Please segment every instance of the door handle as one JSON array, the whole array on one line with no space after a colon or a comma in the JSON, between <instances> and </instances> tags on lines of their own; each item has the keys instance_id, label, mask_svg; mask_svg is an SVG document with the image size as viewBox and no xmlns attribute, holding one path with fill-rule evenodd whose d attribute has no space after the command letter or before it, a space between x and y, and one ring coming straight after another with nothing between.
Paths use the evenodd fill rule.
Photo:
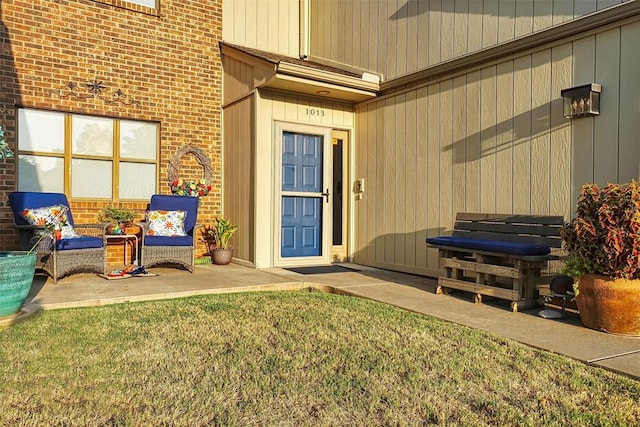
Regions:
<instances>
[{"instance_id":1,"label":"door handle","mask_svg":"<svg viewBox=\"0 0 640 427\"><path fill-rule=\"evenodd\" d=\"M327 187L326 192L320 194L323 196L325 196L326 200L326 203L329 203L329 197L330 195L329 190Z\"/></svg>"}]
</instances>

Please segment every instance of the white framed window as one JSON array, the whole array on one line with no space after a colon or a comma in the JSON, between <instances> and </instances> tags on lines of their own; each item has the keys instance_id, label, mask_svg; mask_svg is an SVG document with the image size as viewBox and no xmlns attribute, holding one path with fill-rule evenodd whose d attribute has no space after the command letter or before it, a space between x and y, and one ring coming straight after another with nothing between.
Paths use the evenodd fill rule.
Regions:
<instances>
[{"instance_id":1,"label":"white framed window","mask_svg":"<svg viewBox=\"0 0 640 427\"><path fill-rule=\"evenodd\" d=\"M117 200L148 200L157 190L159 123L135 121L52 111L29 109L19 109L18 114L18 189L22 191L39 191L64 192L72 198Z\"/></svg>"}]
</instances>

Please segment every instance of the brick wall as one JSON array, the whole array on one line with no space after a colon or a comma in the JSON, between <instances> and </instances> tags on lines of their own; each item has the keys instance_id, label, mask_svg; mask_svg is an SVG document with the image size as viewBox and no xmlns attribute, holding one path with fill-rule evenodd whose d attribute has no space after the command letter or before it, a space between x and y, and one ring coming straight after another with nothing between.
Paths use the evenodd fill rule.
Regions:
<instances>
[{"instance_id":1,"label":"brick wall","mask_svg":"<svg viewBox=\"0 0 640 427\"><path fill-rule=\"evenodd\" d=\"M204 149L211 160L214 172L213 191L201 203L198 222L207 224L221 211L221 67L218 43L222 36L222 0L159 0L159 8L152 9L131 4L121 0L1 0L0 8L0 122L5 128L5 140L15 149L17 106L113 117L158 121L161 125L158 193L171 193L167 181L167 164L177 151L186 144L193 144ZM10 210L6 205L8 192L15 190L15 160L0 161L0 250L17 249L17 239ZM140 102L139 106L108 103L96 98L81 100L73 97L61 98L54 93L72 81L82 87L94 78L104 83L107 95L118 89ZM95 222L97 211L107 203L98 201L70 200L76 223ZM203 177L203 167L188 153L180 162L180 177L195 179ZM127 203L128 208L139 210L142 219L146 203ZM197 255L205 251L200 242ZM110 254L110 258L115 262L119 257Z\"/></svg>"}]
</instances>

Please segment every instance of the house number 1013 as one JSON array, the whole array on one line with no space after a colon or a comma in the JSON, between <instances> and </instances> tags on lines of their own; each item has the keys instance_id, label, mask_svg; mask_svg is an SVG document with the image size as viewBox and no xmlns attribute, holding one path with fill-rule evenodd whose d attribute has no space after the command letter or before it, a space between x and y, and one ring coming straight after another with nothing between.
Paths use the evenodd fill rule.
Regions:
<instances>
[{"instance_id":1,"label":"house number 1013","mask_svg":"<svg viewBox=\"0 0 640 427\"><path fill-rule=\"evenodd\" d=\"M310 108L306 108L306 114L309 116L315 116L324 117L325 115L325 113L323 109Z\"/></svg>"}]
</instances>

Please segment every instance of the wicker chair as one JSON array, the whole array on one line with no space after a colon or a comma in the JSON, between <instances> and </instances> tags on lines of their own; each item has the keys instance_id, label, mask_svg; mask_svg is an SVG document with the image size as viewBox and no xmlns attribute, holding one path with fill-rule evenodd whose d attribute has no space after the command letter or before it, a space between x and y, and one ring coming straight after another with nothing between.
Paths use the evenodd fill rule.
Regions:
<instances>
[{"instance_id":1,"label":"wicker chair","mask_svg":"<svg viewBox=\"0 0 640 427\"><path fill-rule=\"evenodd\" d=\"M148 267L160 264L172 264L181 266L193 273L195 262L195 231L198 226L196 222L199 202L197 197L166 195L157 195L152 195L148 211L158 210L163 211L185 211L184 226L185 236L159 236L149 235L149 226L147 222L138 224L142 229L141 262L143 266Z\"/></svg>"},{"instance_id":2,"label":"wicker chair","mask_svg":"<svg viewBox=\"0 0 640 427\"><path fill-rule=\"evenodd\" d=\"M52 277L54 284L61 277L75 273L87 272L106 273L106 251L105 224L74 224L73 217L65 194L59 193L31 192L11 192L8 197L13 213L15 223L20 235L20 242L22 250L30 250L37 241L38 243L35 250L37 253L36 270L40 270ZM49 232L38 242L41 233L45 232L45 225L31 225L21 214L27 209L43 208L58 205L63 206L69 223L80 236L78 237L57 239Z\"/></svg>"}]
</instances>

